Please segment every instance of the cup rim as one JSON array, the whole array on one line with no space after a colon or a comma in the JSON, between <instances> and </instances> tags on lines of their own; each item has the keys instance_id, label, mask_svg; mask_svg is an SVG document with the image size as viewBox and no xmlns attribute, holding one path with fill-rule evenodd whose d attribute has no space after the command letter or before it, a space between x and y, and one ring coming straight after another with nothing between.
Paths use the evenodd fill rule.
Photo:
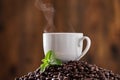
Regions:
<instances>
[{"instance_id":1,"label":"cup rim","mask_svg":"<svg viewBox=\"0 0 120 80\"><path fill-rule=\"evenodd\" d=\"M83 33L71 32L58 32L52 33L54 32L50 33L42 33L45 34L82 34L83 36Z\"/></svg>"}]
</instances>

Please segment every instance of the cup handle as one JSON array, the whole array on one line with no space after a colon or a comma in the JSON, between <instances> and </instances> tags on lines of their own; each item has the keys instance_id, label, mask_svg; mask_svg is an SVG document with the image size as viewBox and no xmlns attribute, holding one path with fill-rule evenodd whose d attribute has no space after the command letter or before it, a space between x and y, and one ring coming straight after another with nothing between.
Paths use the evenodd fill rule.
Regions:
<instances>
[{"instance_id":1,"label":"cup handle","mask_svg":"<svg viewBox=\"0 0 120 80\"><path fill-rule=\"evenodd\" d=\"M86 40L87 42L86 47L81 53L81 55L76 59L79 60L88 52L88 51L91 45L91 41L89 37L85 36L82 37L84 38L79 39L78 46L80 46L80 41Z\"/></svg>"}]
</instances>

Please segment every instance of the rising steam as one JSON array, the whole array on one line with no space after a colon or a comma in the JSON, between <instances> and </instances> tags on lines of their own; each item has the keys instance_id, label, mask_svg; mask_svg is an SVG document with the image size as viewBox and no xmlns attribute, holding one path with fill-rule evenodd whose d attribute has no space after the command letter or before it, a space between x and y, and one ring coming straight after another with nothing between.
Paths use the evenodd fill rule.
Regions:
<instances>
[{"instance_id":1,"label":"rising steam","mask_svg":"<svg viewBox=\"0 0 120 80\"><path fill-rule=\"evenodd\" d=\"M52 0L36 0L36 4L35 2L36 7L42 11L44 15L47 22L46 26L45 27L44 32L54 32L55 28L54 23L54 14L55 10L51 1Z\"/></svg>"}]
</instances>

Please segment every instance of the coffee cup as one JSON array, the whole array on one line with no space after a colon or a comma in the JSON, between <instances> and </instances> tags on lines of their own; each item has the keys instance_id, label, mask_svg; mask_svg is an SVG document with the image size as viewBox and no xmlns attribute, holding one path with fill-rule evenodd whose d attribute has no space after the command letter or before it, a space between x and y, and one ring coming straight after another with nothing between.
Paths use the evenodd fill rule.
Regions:
<instances>
[{"instance_id":1,"label":"coffee cup","mask_svg":"<svg viewBox=\"0 0 120 80\"><path fill-rule=\"evenodd\" d=\"M46 55L46 53L50 50L52 50L55 54L56 58L57 58L63 61L64 62L69 61L80 60L88 51L91 45L91 41L89 37L85 36L83 36L83 33L43 33L43 47L45 55ZM83 41L86 40L87 44L86 42L86 46L84 50L83 49Z\"/></svg>"}]
</instances>

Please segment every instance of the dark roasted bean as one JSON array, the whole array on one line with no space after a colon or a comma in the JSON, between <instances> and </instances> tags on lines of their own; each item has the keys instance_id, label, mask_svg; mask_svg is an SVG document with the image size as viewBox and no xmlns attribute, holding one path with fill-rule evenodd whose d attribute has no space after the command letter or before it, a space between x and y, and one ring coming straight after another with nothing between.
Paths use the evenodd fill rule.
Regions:
<instances>
[{"instance_id":1,"label":"dark roasted bean","mask_svg":"<svg viewBox=\"0 0 120 80\"><path fill-rule=\"evenodd\" d=\"M104 69L104 68L99 67L95 65L89 64L87 62L81 61L71 61L67 62L62 64L64 65L58 66L50 66L44 71L46 72L40 73L40 69L38 69L33 72L31 72L26 75L19 78L14 79L17 80L120 80L120 75L118 74L114 74L112 71Z\"/></svg>"}]
</instances>

